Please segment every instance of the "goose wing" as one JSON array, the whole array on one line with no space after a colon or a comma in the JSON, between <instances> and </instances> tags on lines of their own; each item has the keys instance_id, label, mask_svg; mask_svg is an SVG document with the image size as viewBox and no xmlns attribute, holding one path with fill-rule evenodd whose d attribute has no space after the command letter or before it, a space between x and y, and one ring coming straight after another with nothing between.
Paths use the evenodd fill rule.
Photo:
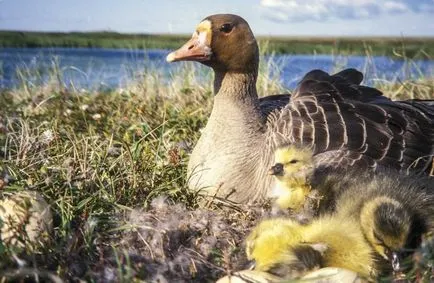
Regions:
<instances>
[{"instance_id":1,"label":"goose wing","mask_svg":"<svg viewBox=\"0 0 434 283\"><path fill-rule=\"evenodd\" d=\"M431 104L418 101L395 102L383 96L381 92L373 88L359 85L361 80L354 71L347 71L352 77L341 75L331 76L324 72L316 70L307 74L300 83L287 106L277 113L269 116L269 120L271 140L277 145L283 143L299 143L313 147L317 162L326 166L344 167L352 165L359 165L363 167L377 167L378 165L419 172L429 170L432 164L432 156L434 152L434 122L433 118L434 108Z\"/></svg>"},{"instance_id":2,"label":"goose wing","mask_svg":"<svg viewBox=\"0 0 434 283\"><path fill-rule=\"evenodd\" d=\"M308 73L302 80L307 80L330 79L337 82L345 82L345 84L351 83L352 84L358 85L362 82L363 78L363 74L355 69L349 68L342 71L331 76L324 72L320 70L315 70ZM266 117L275 110L280 110L288 104L290 100L290 94L277 94L259 98L259 103L261 112Z\"/></svg>"},{"instance_id":3,"label":"goose wing","mask_svg":"<svg viewBox=\"0 0 434 283\"><path fill-rule=\"evenodd\" d=\"M280 110L288 104L290 100L290 95L288 94L278 94L276 95L272 95L260 98L259 100L260 110L264 117L266 117L272 112L276 110Z\"/></svg>"},{"instance_id":4,"label":"goose wing","mask_svg":"<svg viewBox=\"0 0 434 283\"><path fill-rule=\"evenodd\" d=\"M409 109L418 110L418 113L425 116L427 119L434 120L434 100L428 100L410 99L412 100L397 101L403 106L401 107L405 107L404 105L410 105L408 106L407 106Z\"/></svg>"}]
</instances>

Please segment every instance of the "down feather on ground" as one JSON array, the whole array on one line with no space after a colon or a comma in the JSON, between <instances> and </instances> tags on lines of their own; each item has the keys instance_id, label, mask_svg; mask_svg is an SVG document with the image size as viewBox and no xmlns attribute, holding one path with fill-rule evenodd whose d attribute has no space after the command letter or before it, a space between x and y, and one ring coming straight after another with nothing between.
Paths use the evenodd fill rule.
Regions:
<instances>
[{"instance_id":1,"label":"down feather on ground","mask_svg":"<svg viewBox=\"0 0 434 283\"><path fill-rule=\"evenodd\" d=\"M134 261L143 263L143 272L146 278L158 282L203 282L209 280L214 280L233 271L244 269L249 265L244 252L244 239L246 234L263 214L261 209L248 209L243 211L225 208L216 210L201 208L194 210L187 209L183 204L169 204L164 197L159 197L153 200L149 209L135 209L124 218L121 247L128 251L129 257L134 259Z\"/></svg>"}]
</instances>

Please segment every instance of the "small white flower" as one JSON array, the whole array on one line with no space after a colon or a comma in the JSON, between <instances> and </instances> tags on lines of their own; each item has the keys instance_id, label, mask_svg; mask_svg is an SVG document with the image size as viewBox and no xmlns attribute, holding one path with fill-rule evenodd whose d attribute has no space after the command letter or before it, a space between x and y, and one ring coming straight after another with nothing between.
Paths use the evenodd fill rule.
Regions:
<instances>
[{"instance_id":1,"label":"small white flower","mask_svg":"<svg viewBox=\"0 0 434 283\"><path fill-rule=\"evenodd\" d=\"M91 117L95 120L97 120L101 119L102 115L101 117L101 114L95 114Z\"/></svg>"},{"instance_id":2,"label":"small white flower","mask_svg":"<svg viewBox=\"0 0 434 283\"><path fill-rule=\"evenodd\" d=\"M65 109L64 116L69 116L72 112L72 110L71 109L67 109L66 111Z\"/></svg>"},{"instance_id":3,"label":"small white flower","mask_svg":"<svg viewBox=\"0 0 434 283\"><path fill-rule=\"evenodd\" d=\"M42 133L41 137L41 140L42 142L47 144L53 141L54 139L54 135L52 131L50 130L46 130Z\"/></svg>"},{"instance_id":4,"label":"small white flower","mask_svg":"<svg viewBox=\"0 0 434 283\"><path fill-rule=\"evenodd\" d=\"M98 223L98 219L94 217L90 216L92 217L89 217L86 223L85 228L85 232L87 233L91 233L95 230L95 226L96 227Z\"/></svg>"},{"instance_id":5,"label":"small white flower","mask_svg":"<svg viewBox=\"0 0 434 283\"><path fill-rule=\"evenodd\" d=\"M89 107L89 105L85 104L84 104L80 106L80 108L82 111L86 111Z\"/></svg>"},{"instance_id":6,"label":"small white flower","mask_svg":"<svg viewBox=\"0 0 434 283\"><path fill-rule=\"evenodd\" d=\"M116 279L116 270L113 268L109 267L105 267L104 269L103 276L106 281L107 279L107 282L114 282Z\"/></svg>"}]
</instances>

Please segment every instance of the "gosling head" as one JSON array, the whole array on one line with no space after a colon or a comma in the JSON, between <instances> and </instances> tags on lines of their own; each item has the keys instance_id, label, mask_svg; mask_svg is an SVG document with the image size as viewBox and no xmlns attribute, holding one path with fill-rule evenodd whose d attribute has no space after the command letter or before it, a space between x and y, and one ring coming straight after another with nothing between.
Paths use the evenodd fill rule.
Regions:
<instances>
[{"instance_id":1,"label":"gosling head","mask_svg":"<svg viewBox=\"0 0 434 283\"><path fill-rule=\"evenodd\" d=\"M215 14L207 17L199 23L190 40L177 50L170 53L166 59L169 62L182 61L197 61L211 67L215 70L223 71L242 72L256 72L259 59L259 49L255 38L247 22L239 16L230 14Z\"/></svg>"},{"instance_id":2,"label":"gosling head","mask_svg":"<svg viewBox=\"0 0 434 283\"><path fill-rule=\"evenodd\" d=\"M314 164L313 163L313 153L311 149L298 147L294 145L279 147L275 152L275 163L269 171L270 174L275 176L278 180L282 182L289 181L297 181L306 182L307 178L310 177L313 171Z\"/></svg>"},{"instance_id":3,"label":"gosling head","mask_svg":"<svg viewBox=\"0 0 434 283\"><path fill-rule=\"evenodd\" d=\"M406 245L408 237L410 233L412 224L412 220L411 216L401 203L396 200L383 196L381 196L367 202L363 207L361 213L361 223L364 234L377 253L390 262L394 271L398 271L400 268L400 254L404 249Z\"/></svg>"}]
</instances>

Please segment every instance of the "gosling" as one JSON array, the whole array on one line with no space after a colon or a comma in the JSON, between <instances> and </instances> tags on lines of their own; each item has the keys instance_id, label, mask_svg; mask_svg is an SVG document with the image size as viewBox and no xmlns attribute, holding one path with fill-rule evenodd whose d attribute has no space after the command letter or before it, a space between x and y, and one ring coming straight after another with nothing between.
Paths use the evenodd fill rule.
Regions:
<instances>
[{"instance_id":1,"label":"gosling","mask_svg":"<svg viewBox=\"0 0 434 283\"><path fill-rule=\"evenodd\" d=\"M375 277L378 272L371 247L364 237L360 230L360 225L350 217L338 217L329 215L318 219L314 219L311 223L304 225L290 218L277 218L265 220L255 227L246 240L246 250L247 258L255 262L254 268L259 271L266 272L285 280L300 277L309 271L324 267L338 267L355 271L364 277L371 278Z\"/></svg>"},{"instance_id":2,"label":"gosling","mask_svg":"<svg viewBox=\"0 0 434 283\"><path fill-rule=\"evenodd\" d=\"M354 215L358 216L362 232L377 256L377 264L384 273L399 272L403 269L402 260L408 256L420 246L424 234L434 231L434 183L431 177L402 176L391 170L375 174L371 180L363 179L358 186L354 185L345 190L336 201L335 214L346 215Z\"/></svg>"},{"instance_id":3,"label":"gosling","mask_svg":"<svg viewBox=\"0 0 434 283\"><path fill-rule=\"evenodd\" d=\"M401 256L404 255L407 242L410 238L414 220L414 217L409 210L404 207L402 203L386 196L379 196L370 200L364 204L361 210L360 218L362 230L367 240L373 248L386 262L390 262L394 272L399 272L401 268Z\"/></svg>"},{"instance_id":4,"label":"gosling","mask_svg":"<svg viewBox=\"0 0 434 283\"><path fill-rule=\"evenodd\" d=\"M312 190L309 180L313 173L314 168L313 153L311 149L299 147L295 145L279 147L275 152L275 163L268 172L275 177L275 183L268 197L274 198L274 209L278 212L290 211L295 218L302 222L307 222L318 208L320 196L316 192Z\"/></svg>"}]
</instances>

